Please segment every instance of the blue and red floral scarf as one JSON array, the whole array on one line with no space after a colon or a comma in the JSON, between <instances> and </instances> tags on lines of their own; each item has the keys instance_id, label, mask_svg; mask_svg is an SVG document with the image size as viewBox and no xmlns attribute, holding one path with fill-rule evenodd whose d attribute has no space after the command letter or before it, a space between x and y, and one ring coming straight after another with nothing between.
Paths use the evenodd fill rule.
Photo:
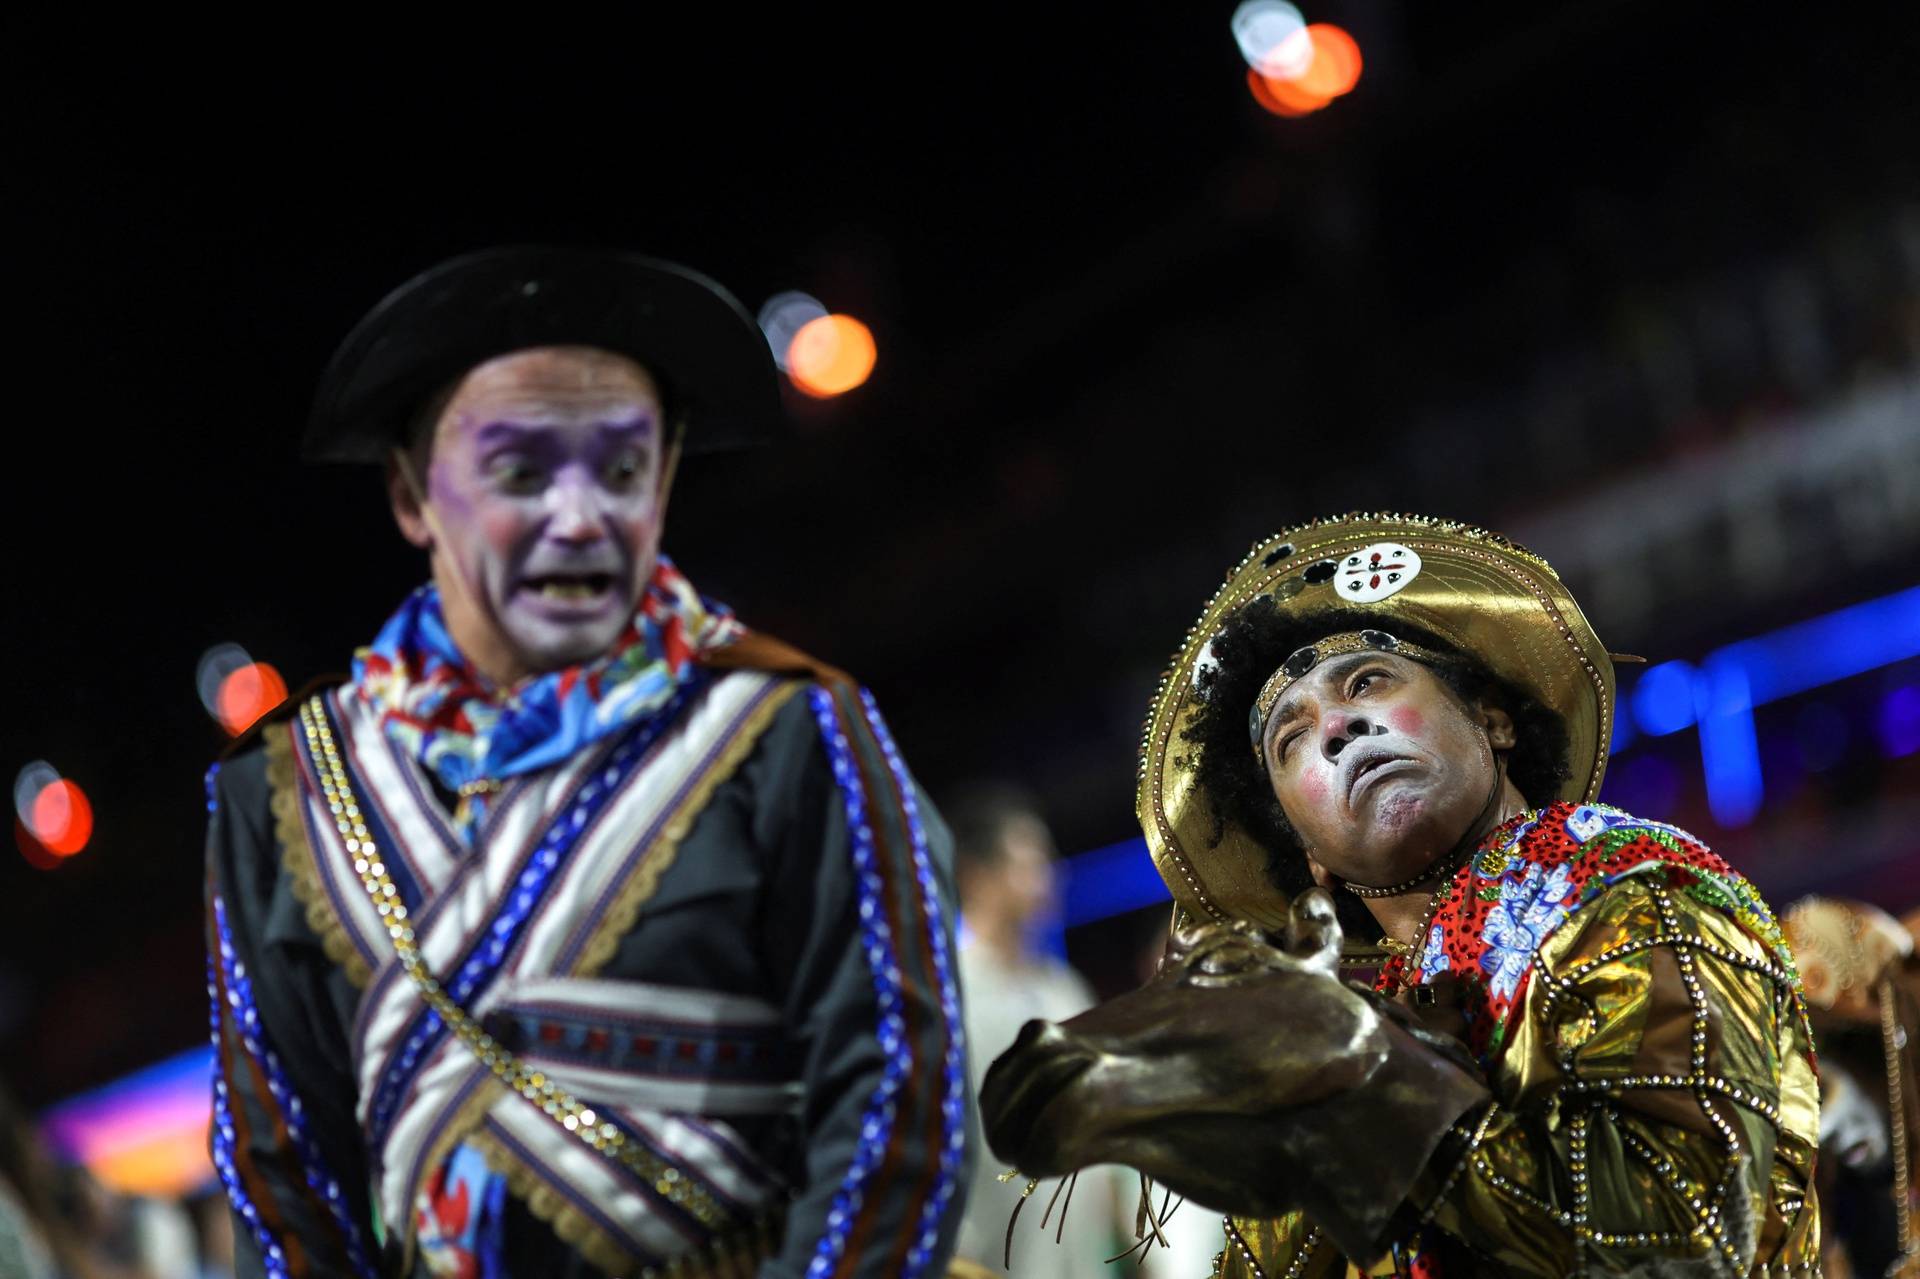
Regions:
<instances>
[{"instance_id":1,"label":"blue and red floral scarf","mask_svg":"<svg viewBox=\"0 0 1920 1279\"><path fill-rule=\"evenodd\" d=\"M578 751L667 707L696 672L700 657L735 641L745 630L724 605L703 598L665 556L660 558L631 623L605 655L591 662L533 676L507 689L493 687L468 664L448 633L437 589L429 584L414 591L354 662L352 688L379 711L388 736L453 792L478 782L497 781L556 765Z\"/></svg>"}]
</instances>

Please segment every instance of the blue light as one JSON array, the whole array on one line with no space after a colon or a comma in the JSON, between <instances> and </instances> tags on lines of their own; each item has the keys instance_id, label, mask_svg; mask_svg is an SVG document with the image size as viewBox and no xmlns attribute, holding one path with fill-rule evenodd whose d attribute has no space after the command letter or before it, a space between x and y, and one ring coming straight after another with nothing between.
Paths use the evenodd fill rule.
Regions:
<instances>
[{"instance_id":1,"label":"blue light","mask_svg":"<svg viewBox=\"0 0 1920 1279\"><path fill-rule=\"evenodd\" d=\"M1920 586L1881 599L1860 604L1762 636L1728 645L1714 654L1736 660L1746 669L1754 705L1761 705L1920 654Z\"/></svg>"},{"instance_id":2,"label":"blue light","mask_svg":"<svg viewBox=\"0 0 1920 1279\"><path fill-rule=\"evenodd\" d=\"M1705 662L1698 685L1696 707L1708 801L1716 821L1727 828L1746 824L1757 813L1764 793L1756 732L1752 713L1753 699L1747 668L1722 649Z\"/></svg>"},{"instance_id":3,"label":"blue light","mask_svg":"<svg viewBox=\"0 0 1920 1279\"><path fill-rule=\"evenodd\" d=\"M1613 720L1612 735L1609 750L1611 754L1618 754L1624 751L1632 744L1635 735L1627 707L1617 705Z\"/></svg>"},{"instance_id":4,"label":"blue light","mask_svg":"<svg viewBox=\"0 0 1920 1279\"><path fill-rule=\"evenodd\" d=\"M1067 858L1060 866L1062 873L1061 896L1063 925L1069 928L1170 900L1170 893L1156 871L1144 839L1137 837Z\"/></svg>"},{"instance_id":5,"label":"blue light","mask_svg":"<svg viewBox=\"0 0 1920 1279\"><path fill-rule=\"evenodd\" d=\"M1701 748L1710 809L1724 826L1744 825L1757 812L1764 792L1752 708L1920 654L1920 586L1717 649L1703 663L1704 683L1697 708L1701 717Z\"/></svg>"},{"instance_id":6,"label":"blue light","mask_svg":"<svg viewBox=\"0 0 1920 1279\"><path fill-rule=\"evenodd\" d=\"M1882 745L1889 755L1898 758L1920 751L1920 686L1906 685L1895 689L1887 695L1880 707L1878 727Z\"/></svg>"},{"instance_id":7,"label":"blue light","mask_svg":"<svg viewBox=\"0 0 1920 1279\"><path fill-rule=\"evenodd\" d=\"M1641 730L1655 736L1667 735L1691 726L1695 723L1696 674L1692 665L1684 661L1671 661L1651 667L1636 682L1632 693L1634 715Z\"/></svg>"}]
</instances>

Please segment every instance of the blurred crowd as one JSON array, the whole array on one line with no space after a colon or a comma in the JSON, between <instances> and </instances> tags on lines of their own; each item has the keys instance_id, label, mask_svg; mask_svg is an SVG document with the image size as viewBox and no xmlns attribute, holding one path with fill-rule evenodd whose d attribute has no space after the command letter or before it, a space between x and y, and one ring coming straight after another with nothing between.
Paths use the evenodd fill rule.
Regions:
<instances>
[{"instance_id":1,"label":"blurred crowd","mask_svg":"<svg viewBox=\"0 0 1920 1279\"><path fill-rule=\"evenodd\" d=\"M230 1279L234 1272L231 1218L224 1195L213 1182L184 1199L125 1196L105 1186L82 1164L57 1158L46 1145L33 1121L4 1089L0 1089L0 1279Z\"/></svg>"}]
</instances>

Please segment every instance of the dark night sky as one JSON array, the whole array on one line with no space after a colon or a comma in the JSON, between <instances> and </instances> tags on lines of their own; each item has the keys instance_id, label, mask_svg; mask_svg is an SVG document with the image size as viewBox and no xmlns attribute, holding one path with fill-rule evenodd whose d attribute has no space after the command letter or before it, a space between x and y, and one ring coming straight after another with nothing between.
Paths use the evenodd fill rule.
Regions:
<instances>
[{"instance_id":1,"label":"dark night sky","mask_svg":"<svg viewBox=\"0 0 1920 1279\"><path fill-rule=\"evenodd\" d=\"M756 456L690 464L667 544L698 582L758 623L871 680L927 781L1027 771L1058 804L1068 847L1130 834L1131 735L1153 673L1211 578L1143 581L1135 570L1173 544L1222 567L1263 529L1209 511L1210 477L1241 498L1264 485L1286 519L1389 499L1330 442L1393 420L1420 394L1501 378L1517 358L1458 318L1509 304L1531 342L1590 321L1581 300L1627 257L1650 284L1685 277L1709 239L1719 266L1767 252L1835 206L1913 189L1882 127L1911 109L1912 31L1647 4L1403 6L1355 1L1306 8L1354 30L1369 58L1359 92L1308 121L1277 121L1253 107L1227 26L1232 5L877 9L856 17L718 9L699 21L510 28L401 44L383 29L116 33L117 48L74 24L11 32L6 49L8 272L15 304L6 482L4 772L44 756L88 788L99 810L94 846L52 875L5 858L0 1037L31 1095L64 1092L195 1041L204 1028L198 970L200 775L223 741L193 692L198 654L231 639L300 681L341 667L423 570L390 529L373 475L299 469L294 446L313 380L338 336L384 291L440 257L493 242L612 243L687 262L728 283L749 306L798 287L873 324L881 361L870 385L827 405L792 401L792 436ZM1221 324L1271 298L1272 333Z\"/></svg>"}]
</instances>

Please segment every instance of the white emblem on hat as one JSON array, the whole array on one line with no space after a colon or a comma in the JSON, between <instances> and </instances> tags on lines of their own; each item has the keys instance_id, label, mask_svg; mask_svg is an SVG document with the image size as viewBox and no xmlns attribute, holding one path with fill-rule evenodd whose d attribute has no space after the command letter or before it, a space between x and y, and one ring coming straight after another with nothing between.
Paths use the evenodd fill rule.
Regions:
<instances>
[{"instance_id":1,"label":"white emblem on hat","mask_svg":"<svg viewBox=\"0 0 1920 1279\"><path fill-rule=\"evenodd\" d=\"M1421 571L1421 558L1408 547L1395 543L1375 543L1351 553L1340 561L1337 576L1337 595L1347 602L1372 603L1394 595L1408 585Z\"/></svg>"},{"instance_id":2,"label":"white emblem on hat","mask_svg":"<svg viewBox=\"0 0 1920 1279\"><path fill-rule=\"evenodd\" d=\"M1219 631L1202 646L1196 658L1191 674L1191 682L1195 691L1199 692L1203 673L1217 669L1218 662L1213 653L1213 642L1219 638Z\"/></svg>"}]
</instances>

